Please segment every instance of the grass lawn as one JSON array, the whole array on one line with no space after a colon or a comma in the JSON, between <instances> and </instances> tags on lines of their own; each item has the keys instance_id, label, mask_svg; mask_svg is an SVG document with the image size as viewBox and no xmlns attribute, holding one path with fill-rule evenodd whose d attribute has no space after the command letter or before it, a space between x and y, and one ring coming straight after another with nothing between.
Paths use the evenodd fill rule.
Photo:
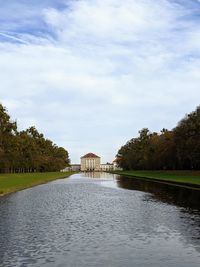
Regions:
<instances>
[{"instance_id":1,"label":"grass lawn","mask_svg":"<svg viewBox=\"0 0 200 267\"><path fill-rule=\"evenodd\" d=\"M168 182L177 183L188 185L200 186L200 171L116 171L112 173L129 176L145 178Z\"/></svg>"},{"instance_id":2,"label":"grass lawn","mask_svg":"<svg viewBox=\"0 0 200 267\"><path fill-rule=\"evenodd\" d=\"M64 178L69 176L75 172L48 172L46 173L30 173L10 174L0 174L0 196L3 195L13 192L14 192L37 185L49 182L60 178Z\"/></svg>"}]
</instances>

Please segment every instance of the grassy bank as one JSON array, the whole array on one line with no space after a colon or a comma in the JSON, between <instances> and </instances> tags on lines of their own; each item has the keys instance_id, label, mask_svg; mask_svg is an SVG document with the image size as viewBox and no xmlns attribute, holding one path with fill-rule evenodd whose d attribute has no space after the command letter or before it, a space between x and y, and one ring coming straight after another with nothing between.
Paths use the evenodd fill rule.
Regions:
<instances>
[{"instance_id":1,"label":"grassy bank","mask_svg":"<svg viewBox=\"0 0 200 267\"><path fill-rule=\"evenodd\" d=\"M10 174L0 174L0 196L10 193L14 192L27 188L52 181L60 178L64 178L69 176L75 172L64 172L66 173L58 172L48 172L46 173L30 173Z\"/></svg>"},{"instance_id":2,"label":"grassy bank","mask_svg":"<svg viewBox=\"0 0 200 267\"><path fill-rule=\"evenodd\" d=\"M173 183L191 186L196 187L200 187L200 171L116 171L112 173L133 177L140 177L142 178L155 180L165 182Z\"/></svg>"}]
</instances>

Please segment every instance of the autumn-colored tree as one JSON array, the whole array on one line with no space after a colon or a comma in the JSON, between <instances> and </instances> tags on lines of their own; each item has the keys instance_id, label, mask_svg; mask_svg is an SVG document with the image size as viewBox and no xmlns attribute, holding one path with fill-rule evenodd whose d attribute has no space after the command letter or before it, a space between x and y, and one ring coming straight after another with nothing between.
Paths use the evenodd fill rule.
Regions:
<instances>
[{"instance_id":1,"label":"autumn-colored tree","mask_svg":"<svg viewBox=\"0 0 200 267\"><path fill-rule=\"evenodd\" d=\"M24 172L47 171L57 171L63 168L69 164L69 157L68 153L64 148L56 146L51 140L45 139L44 135L38 132L36 128L32 126L26 130L18 132L16 122L12 122L8 114L6 109L0 103L0 172Z\"/></svg>"},{"instance_id":2,"label":"autumn-colored tree","mask_svg":"<svg viewBox=\"0 0 200 267\"><path fill-rule=\"evenodd\" d=\"M151 133L149 130L145 128L139 131L139 137L132 139L119 149L117 156L119 166L125 169L156 170L175 169L200 169L200 107L198 107L195 112L193 112L186 116L173 130L169 131L167 129L163 129L160 133Z\"/></svg>"},{"instance_id":3,"label":"autumn-colored tree","mask_svg":"<svg viewBox=\"0 0 200 267\"><path fill-rule=\"evenodd\" d=\"M200 169L200 107L198 107L195 111L185 116L185 118L179 122L178 126L174 129L175 138L177 153L178 164L179 168L184 169Z\"/></svg>"}]
</instances>

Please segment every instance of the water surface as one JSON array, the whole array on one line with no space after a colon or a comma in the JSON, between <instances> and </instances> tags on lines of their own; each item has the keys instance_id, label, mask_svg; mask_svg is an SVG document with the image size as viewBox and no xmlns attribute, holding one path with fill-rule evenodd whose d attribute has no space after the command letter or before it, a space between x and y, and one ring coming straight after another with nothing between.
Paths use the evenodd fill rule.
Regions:
<instances>
[{"instance_id":1,"label":"water surface","mask_svg":"<svg viewBox=\"0 0 200 267\"><path fill-rule=\"evenodd\" d=\"M162 185L157 183L145 181L103 173L75 174L69 178L42 185L0 198L0 266L6 267L11 266L78 266L107 266L111 267L132 266L160 266L193 267L200 266L200 196L199 191L183 189L177 187Z\"/></svg>"}]
</instances>

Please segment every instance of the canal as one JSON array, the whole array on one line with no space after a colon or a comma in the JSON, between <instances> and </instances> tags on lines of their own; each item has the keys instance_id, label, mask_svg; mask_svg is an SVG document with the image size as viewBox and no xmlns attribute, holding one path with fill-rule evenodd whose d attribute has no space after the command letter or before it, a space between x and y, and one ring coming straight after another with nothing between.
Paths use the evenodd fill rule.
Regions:
<instances>
[{"instance_id":1,"label":"canal","mask_svg":"<svg viewBox=\"0 0 200 267\"><path fill-rule=\"evenodd\" d=\"M133 178L121 177L116 175L103 173L74 174L69 178L59 180L22 191L0 198L0 267L28 267L32 266L67 267L87 267L93 266L118 267L126 266L143 267L149 266L158 267L162 266L191 267L200 267L200 191L186 189Z\"/></svg>"}]
</instances>

